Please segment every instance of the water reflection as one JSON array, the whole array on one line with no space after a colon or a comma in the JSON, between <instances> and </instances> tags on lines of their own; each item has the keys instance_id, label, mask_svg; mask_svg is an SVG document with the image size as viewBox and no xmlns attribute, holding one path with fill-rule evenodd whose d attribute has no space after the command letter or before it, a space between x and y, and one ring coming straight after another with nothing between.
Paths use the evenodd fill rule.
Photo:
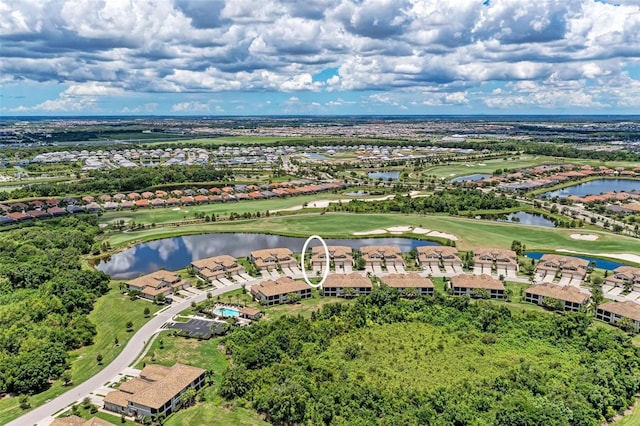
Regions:
<instances>
[{"instance_id":1,"label":"water reflection","mask_svg":"<svg viewBox=\"0 0 640 426\"><path fill-rule=\"evenodd\" d=\"M556 197L578 196L581 197L589 195L596 195L609 192L630 192L634 190L640 191L640 181L627 179L599 179L580 184L554 191L548 192L542 195L549 198Z\"/></svg>"},{"instance_id":2,"label":"water reflection","mask_svg":"<svg viewBox=\"0 0 640 426\"><path fill-rule=\"evenodd\" d=\"M115 279L124 279L136 277L163 268L169 270L175 270L185 267L194 261L208 257L226 254L236 257L247 257L251 251L265 248L286 247L295 252L300 252L306 238L285 237L276 235L256 234L204 234L163 239L141 244L119 253L113 255L97 264L96 268L109 274ZM365 245L390 245L399 247L403 252L407 252L414 248L427 245L440 245L434 242L403 238L363 238L359 239L325 239L327 245L343 245L355 248L359 248ZM313 241L310 246L318 245L318 241Z\"/></svg>"}]
</instances>

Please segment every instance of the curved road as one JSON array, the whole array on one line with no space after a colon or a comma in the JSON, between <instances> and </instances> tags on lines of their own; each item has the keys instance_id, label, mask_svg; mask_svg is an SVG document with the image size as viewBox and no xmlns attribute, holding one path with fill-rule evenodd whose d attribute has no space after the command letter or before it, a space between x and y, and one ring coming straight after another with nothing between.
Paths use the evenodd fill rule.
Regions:
<instances>
[{"instance_id":1,"label":"curved road","mask_svg":"<svg viewBox=\"0 0 640 426\"><path fill-rule=\"evenodd\" d=\"M146 342L168 321L175 315L189 307L193 301L200 302L206 299L206 292L174 304L159 312L135 333L119 355L108 365L97 374L91 378L45 404L40 406L7 424L7 426L48 425L53 421L53 414L67 407L77 401L81 401L86 396L114 378L132 364L143 350ZM227 286L209 291L214 296L233 290L240 289L242 284L237 284ZM253 282L249 281L247 287Z\"/></svg>"}]
</instances>

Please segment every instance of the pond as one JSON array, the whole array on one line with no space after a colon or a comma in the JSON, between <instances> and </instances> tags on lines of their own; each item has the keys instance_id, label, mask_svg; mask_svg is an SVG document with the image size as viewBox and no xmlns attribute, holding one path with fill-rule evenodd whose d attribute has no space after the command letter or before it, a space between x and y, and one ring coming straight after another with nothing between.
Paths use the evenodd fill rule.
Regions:
<instances>
[{"instance_id":1,"label":"pond","mask_svg":"<svg viewBox=\"0 0 640 426\"><path fill-rule=\"evenodd\" d=\"M595 180L561 189L556 191L551 191L543 194L546 198L559 197L576 196L583 197L589 195L596 195L608 192L630 192L634 190L640 191L640 180L622 179L598 179Z\"/></svg>"},{"instance_id":2,"label":"pond","mask_svg":"<svg viewBox=\"0 0 640 426\"><path fill-rule=\"evenodd\" d=\"M547 227L556 227L555 223L547 218L540 214L534 214L526 212L519 212L515 213L511 213L499 218L495 221L504 222L510 222L527 225L531 225Z\"/></svg>"},{"instance_id":3,"label":"pond","mask_svg":"<svg viewBox=\"0 0 640 426\"><path fill-rule=\"evenodd\" d=\"M137 245L122 252L113 255L97 264L96 268L105 272L115 279L127 279L132 278L161 269L174 270L184 268L194 261L209 257L227 254L237 258L248 256L251 251L267 248L284 247L288 248L295 252L301 251L306 238L287 237L263 234L222 233L220 234L205 234L161 239ZM399 247L404 253L420 246L435 245L441 245L435 242L395 237L391 238L329 239L325 239L326 245L345 245L356 249L366 245L389 245ZM313 241L309 247L319 245L318 241Z\"/></svg>"},{"instance_id":4,"label":"pond","mask_svg":"<svg viewBox=\"0 0 640 426\"><path fill-rule=\"evenodd\" d=\"M451 179L452 184L453 183L458 182L473 182L483 180L483 179L491 177L493 175L487 174L473 174L471 175L461 176Z\"/></svg>"},{"instance_id":5,"label":"pond","mask_svg":"<svg viewBox=\"0 0 640 426\"><path fill-rule=\"evenodd\" d=\"M624 266L625 264L619 262L601 259L568 253L563 255L580 258L586 260L590 262L595 262L595 267L600 269L611 270L615 269L620 266ZM539 260L544 253L531 251L533 252L526 252L525 256L532 259Z\"/></svg>"},{"instance_id":6,"label":"pond","mask_svg":"<svg viewBox=\"0 0 640 426\"><path fill-rule=\"evenodd\" d=\"M301 155L312 160L325 160L328 158L324 155L319 153L305 153Z\"/></svg>"},{"instance_id":7,"label":"pond","mask_svg":"<svg viewBox=\"0 0 640 426\"><path fill-rule=\"evenodd\" d=\"M381 179L385 181L388 181L389 179L394 180L399 180L400 172L401 171L390 171L382 172L378 171L380 172L370 172L368 173L368 177L374 179Z\"/></svg>"}]
</instances>

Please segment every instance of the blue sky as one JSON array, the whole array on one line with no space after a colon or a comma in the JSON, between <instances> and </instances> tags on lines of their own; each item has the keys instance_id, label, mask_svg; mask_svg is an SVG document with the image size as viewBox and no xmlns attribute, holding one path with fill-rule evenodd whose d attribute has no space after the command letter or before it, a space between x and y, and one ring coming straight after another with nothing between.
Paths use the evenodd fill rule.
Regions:
<instances>
[{"instance_id":1,"label":"blue sky","mask_svg":"<svg viewBox=\"0 0 640 426\"><path fill-rule=\"evenodd\" d=\"M490 0L358 0L158 0L154 1L86 0L0 0L0 115L94 115L115 114L152 115L387 114L636 114L640 112L640 0Z\"/></svg>"}]
</instances>

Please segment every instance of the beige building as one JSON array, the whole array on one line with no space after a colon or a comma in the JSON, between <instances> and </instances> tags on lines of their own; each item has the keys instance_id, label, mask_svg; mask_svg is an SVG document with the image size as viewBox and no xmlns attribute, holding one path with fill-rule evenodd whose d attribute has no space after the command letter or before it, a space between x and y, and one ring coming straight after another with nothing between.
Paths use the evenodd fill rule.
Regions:
<instances>
[{"instance_id":1,"label":"beige building","mask_svg":"<svg viewBox=\"0 0 640 426\"><path fill-rule=\"evenodd\" d=\"M498 274L508 275L512 276L518 269L517 258L517 254L512 250L489 248L482 248L474 252L474 263L475 267L480 267L480 274L488 274L493 270L497 271Z\"/></svg>"},{"instance_id":2,"label":"beige building","mask_svg":"<svg viewBox=\"0 0 640 426\"><path fill-rule=\"evenodd\" d=\"M200 389L205 383L206 370L181 364L175 364L171 367L156 365L148 365L143 368L139 376L121 384L118 389L107 394L104 399L104 408L115 413L141 418L146 416L167 415L179 408L180 404L180 397L188 388Z\"/></svg>"},{"instance_id":3,"label":"beige building","mask_svg":"<svg viewBox=\"0 0 640 426\"><path fill-rule=\"evenodd\" d=\"M197 276L206 281L211 281L220 278L224 278L227 274L234 275L246 272L245 271L244 267L238 264L237 259L228 255L222 255L220 256L212 257L192 262L191 265Z\"/></svg>"},{"instance_id":4,"label":"beige building","mask_svg":"<svg viewBox=\"0 0 640 426\"><path fill-rule=\"evenodd\" d=\"M580 292L579 288L567 285L563 286L557 285L550 283L540 283L542 284L533 285L526 289L525 296L525 301L540 305L544 304L546 299L558 300L563 302L563 310L578 311L582 308L586 307L590 298L588 294Z\"/></svg>"},{"instance_id":5,"label":"beige building","mask_svg":"<svg viewBox=\"0 0 640 426\"><path fill-rule=\"evenodd\" d=\"M153 301L155 297L161 294L165 296L171 294L174 290L178 290L189 286L188 281L184 281L172 271L161 270L136 278L127 282L129 292L130 291L139 291L142 297Z\"/></svg>"},{"instance_id":6,"label":"beige building","mask_svg":"<svg viewBox=\"0 0 640 426\"><path fill-rule=\"evenodd\" d=\"M455 247L443 246L422 246L417 248L419 265L423 267L436 268L440 266L444 267L447 270L456 268L457 269L462 269L462 262L459 256L459 252Z\"/></svg>"},{"instance_id":7,"label":"beige building","mask_svg":"<svg viewBox=\"0 0 640 426\"><path fill-rule=\"evenodd\" d=\"M640 291L640 268L636 267L628 266L620 266L612 271L611 275L605 279L605 285L611 285L617 287L624 287L626 286L635 288L638 291Z\"/></svg>"},{"instance_id":8,"label":"beige building","mask_svg":"<svg viewBox=\"0 0 640 426\"><path fill-rule=\"evenodd\" d=\"M632 321L636 331L640 331L640 304L630 301L626 301L624 302L610 302L599 305L596 310L596 318L614 324L624 318L628 318Z\"/></svg>"},{"instance_id":9,"label":"beige building","mask_svg":"<svg viewBox=\"0 0 640 426\"><path fill-rule=\"evenodd\" d=\"M336 271L349 272L352 268L354 263L352 251L352 248L347 246L327 246L331 262L333 262ZM312 248L311 261L311 267L315 270L323 270L326 264L325 251L323 246L317 246Z\"/></svg>"},{"instance_id":10,"label":"beige building","mask_svg":"<svg viewBox=\"0 0 640 426\"><path fill-rule=\"evenodd\" d=\"M380 278L382 283L398 290L404 294L410 291L414 291L416 295L425 295L434 296L434 286L431 280L414 273L408 273L406 274L390 274Z\"/></svg>"},{"instance_id":11,"label":"beige building","mask_svg":"<svg viewBox=\"0 0 640 426\"><path fill-rule=\"evenodd\" d=\"M589 261L575 257L552 254L544 254L540 259L536 268L536 274L542 279L552 280L556 273L560 273L561 277L573 280L578 280L582 281L586 276L589 265Z\"/></svg>"},{"instance_id":12,"label":"beige building","mask_svg":"<svg viewBox=\"0 0 640 426\"><path fill-rule=\"evenodd\" d=\"M354 272L350 274L329 274L322 286L322 292L323 296L334 296L341 297L356 296L370 294L372 290L372 284L370 279L358 273Z\"/></svg>"},{"instance_id":13,"label":"beige building","mask_svg":"<svg viewBox=\"0 0 640 426\"><path fill-rule=\"evenodd\" d=\"M273 248L271 249L265 249L253 251L251 253L251 260L259 270L275 270L279 267L297 267L297 263L291 250L287 248Z\"/></svg>"},{"instance_id":14,"label":"beige building","mask_svg":"<svg viewBox=\"0 0 640 426\"><path fill-rule=\"evenodd\" d=\"M307 283L300 281L296 281L288 277L280 277L275 281L271 280L267 280L255 285L251 286L250 292L255 299L262 304L267 305L273 305L287 302L287 296L292 293L296 294L302 299L312 297L311 288Z\"/></svg>"},{"instance_id":15,"label":"beige building","mask_svg":"<svg viewBox=\"0 0 640 426\"><path fill-rule=\"evenodd\" d=\"M362 246L360 251L365 262L365 266L375 267L392 266L398 266L403 267L404 263L401 251L398 247L390 246Z\"/></svg>"},{"instance_id":16,"label":"beige building","mask_svg":"<svg viewBox=\"0 0 640 426\"><path fill-rule=\"evenodd\" d=\"M486 290L490 298L504 298L504 294L505 288L503 283L487 274L475 275L460 274L452 277L449 285L452 290L453 294L457 296L462 295L476 296L478 291Z\"/></svg>"},{"instance_id":17,"label":"beige building","mask_svg":"<svg viewBox=\"0 0 640 426\"><path fill-rule=\"evenodd\" d=\"M69 416L56 418L52 423L51 421L50 426L115 426L114 424L105 420L96 417L86 420L80 417L75 415Z\"/></svg>"}]
</instances>

